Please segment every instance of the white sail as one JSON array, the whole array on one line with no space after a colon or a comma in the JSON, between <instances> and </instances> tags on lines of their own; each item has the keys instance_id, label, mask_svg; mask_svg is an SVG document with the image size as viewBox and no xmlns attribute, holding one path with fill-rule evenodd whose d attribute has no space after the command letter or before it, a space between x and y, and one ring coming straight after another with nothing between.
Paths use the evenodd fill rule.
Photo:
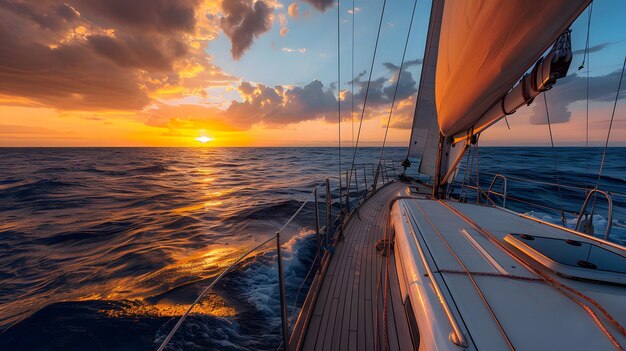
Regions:
<instances>
[{"instance_id":1,"label":"white sail","mask_svg":"<svg viewBox=\"0 0 626 351\"><path fill-rule=\"evenodd\" d=\"M439 129L437 122L437 116L435 106L435 82L437 57L439 42L439 35L444 1L434 0L432 4L429 28L427 36L423 62L416 105L413 122L408 155L411 157L420 157L419 172L426 175L435 176L435 171L436 151Z\"/></svg>"},{"instance_id":2,"label":"white sail","mask_svg":"<svg viewBox=\"0 0 626 351\"><path fill-rule=\"evenodd\" d=\"M509 0L505 2L497 0L447 0L444 7L438 53L435 94L438 120L441 133L448 137L472 129L488 110L498 103L522 76L567 28L588 4L591 0ZM483 121L482 125L493 124L493 121ZM505 113L500 113L495 119L501 118Z\"/></svg>"}]
</instances>

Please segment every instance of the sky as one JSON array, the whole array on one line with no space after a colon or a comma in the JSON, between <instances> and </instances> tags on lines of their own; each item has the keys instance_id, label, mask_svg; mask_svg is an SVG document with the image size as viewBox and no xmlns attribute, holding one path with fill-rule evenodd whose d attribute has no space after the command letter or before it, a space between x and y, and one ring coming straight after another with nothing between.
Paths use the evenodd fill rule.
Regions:
<instances>
[{"instance_id":1,"label":"sky","mask_svg":"<svg viewBox=\"0 0 626 351\"><path fill-rule=\"evenodd\" d=\"M383 2L358 0L226 0L0 0L0 146L334 146L339 136L337 89L341 90L341 145L351 146L358 133L358 122L363 112L360 146L381 145L398 75L400 79L387 145L407 146L418 85L431 2L418 0L403 68L399 73L414 0L387 1L382 20L382 29L371 73L370 69ZM547 93L556 146L586 145L586 77L589 70L589 144L603 146L626 50L626 0L595 0L593 6L589 36L589 58L580 71L587 34L588 9L572 24L573 61L568 75ZM543 99L509 117L510 130L503 120L482 134L481 145L521 145L544 146L550 143ZM610 145L626 147L626 87L621 88ZM362 109L368 77L372 76L366 109Z\"/></svg>"}]
</instances>

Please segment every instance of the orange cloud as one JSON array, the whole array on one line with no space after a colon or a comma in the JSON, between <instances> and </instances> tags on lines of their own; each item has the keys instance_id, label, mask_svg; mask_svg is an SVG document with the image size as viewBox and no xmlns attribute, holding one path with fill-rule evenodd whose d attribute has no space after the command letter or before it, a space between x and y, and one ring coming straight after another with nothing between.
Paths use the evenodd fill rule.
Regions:
<instances>
[{"instance_id":1,"label":"orange cloud","mask_svg":"<svg viewBox=\"0 0 626 351\"><path fill-rule=\"evenodd\" d=\"M292 17L290 18L297 19L299 16L299 7L298 3L294 2L290 4L288 8L288 14Z\"/></svg>"}]
</instances>

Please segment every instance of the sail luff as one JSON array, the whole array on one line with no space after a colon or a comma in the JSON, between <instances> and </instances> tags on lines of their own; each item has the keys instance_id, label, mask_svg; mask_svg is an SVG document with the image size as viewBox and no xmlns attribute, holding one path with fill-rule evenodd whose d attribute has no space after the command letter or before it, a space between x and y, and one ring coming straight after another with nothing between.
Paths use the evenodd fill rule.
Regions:
<instances>
[{"instance_id":1,"label":"sail luff","mask_svg":"<svg viewBox=\"0 0 626 351\"><path fill-rule=\"evenodd\" d=\"M444 4L444 0L433 0L431 10L429 26L423 60L419 86L408 151L407 155L410 157L420 157L419 168L419 172L426 175L434 176L435 172L435 155L437 146L439 129L435 105L435 83L439 41L439 35Z\"/></svg>"}]
</instances>

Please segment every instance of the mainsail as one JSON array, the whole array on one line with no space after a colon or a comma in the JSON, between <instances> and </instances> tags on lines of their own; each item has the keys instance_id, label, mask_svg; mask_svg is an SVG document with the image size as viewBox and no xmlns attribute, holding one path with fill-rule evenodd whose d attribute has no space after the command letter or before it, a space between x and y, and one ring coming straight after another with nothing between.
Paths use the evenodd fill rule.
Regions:
<instances>
[{"instance_id":1,"label":"mainsail","mask_svg":"<svg viewBox=\"0 0 626 351\"><path fill-rule=\"evenodd\" d=\"M557 79L565 76L571 60L571 51L568 27L585 8L591 0L509 0L505 2L497 0L434 0L419 91L409 149L409 156L423 155L420 164L420 173L435 176L436 188L452 179L455 169L473 137L522 105L530 103L535 96L551 87ZM542 54L555 42L552 51L542 59ZM432 75L435 69L434 93ZM524 75L534 65L534 69Z\"/></svg>"},{"instance_id":2,"label":"mainsail","mask_svg":"<svg viewBox=\"0 0 626 351\"><path fill-rule=\"evenodd\" d=\"M472 128L478 129L476 124L491 107L503 98L521 76L526 72L569 26L588 4L591 0L508 0L504 2L496 0L474 0L470 1L450 0L445 3L440 37L436 81L436 103L440 130L443 135L450 136ZM484 121L489 124L495 121Z\"/></svg>"}]
</instances>

